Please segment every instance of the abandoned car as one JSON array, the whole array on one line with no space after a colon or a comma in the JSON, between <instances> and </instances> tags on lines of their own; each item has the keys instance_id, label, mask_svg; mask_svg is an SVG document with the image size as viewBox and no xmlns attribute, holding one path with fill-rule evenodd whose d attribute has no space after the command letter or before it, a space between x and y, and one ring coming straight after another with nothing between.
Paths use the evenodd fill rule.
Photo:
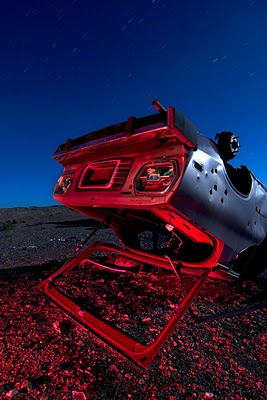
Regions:
<instances>
[{"instance_id":1,"label":"abandoned car","mask_svg":"<svg viewBox=\"0 0 267 400\"><path fill-rule=\"evenodd\" d=\"M207 278L230 279L256 275L266 267L261 256L266 253L267 229L267 189L247 167L233 168L229 162L238 152L239 144L237 136L229 131L221 132L214 141L202 135L184 114L172 107L166 109L156 100L152 103L158 112L142 118L129 117L126 122L116 124L65 142L57 148L52 158L63 165L63 172L55 186L54 195L55 200L111 228L121 243L120 247L105 243L96 243L87 248L40 285L39 289L74 321L97 335L124 355L143 368L147 368L161 347L198 294ZM126 270L139 263L174 272L175 279L181 274L190 274L196 276L196 281L182 299L179 307L158 336L150 345L144 345L100 319L65 296L55 284L57 279L86 261L89 269L91 264L101 268ZM93 261L91 257L97 250L116 255L113 265Z\"/></svg>"}]
</instances>

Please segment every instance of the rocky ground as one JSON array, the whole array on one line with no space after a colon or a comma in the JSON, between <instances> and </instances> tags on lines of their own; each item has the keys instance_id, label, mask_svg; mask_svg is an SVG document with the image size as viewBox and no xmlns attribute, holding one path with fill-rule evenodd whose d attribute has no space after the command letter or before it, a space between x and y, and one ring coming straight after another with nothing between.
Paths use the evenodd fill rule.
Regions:
<instances>
[{"instance_id":1,"label":"rocky ground","mask_svg":"<svg viewBox=\"0 0 267 400\"><path fill-rule=\"evenodd\" d=\"M140 370L96 337L72 323L37 290L39 283L59 268L62 263L76 254L75 249L92 234L98 224L64 207L0 209L0 399L14 398L31 400L142 399L146 400L161 399L230 399L266 399L267 387L266 377L267 371L267 312L263 309L229 318L198 324L187 314L146 371ZM121 274L83 268L73 272L58 284L77 301L82 301L104 318L111 320L133 336L146 342L152 340L178 305L180 290L173 275L160 272L143 270ZM237 309L250 303L259 304L266 300L266 278L236 283L208 282L196 304L198 311L211 313ZM104 240L116 244L116 239L110 231L101 227L89 241ZM186 285L191 285L193 281L187 278Z\"/></svg>"}]
</instances>

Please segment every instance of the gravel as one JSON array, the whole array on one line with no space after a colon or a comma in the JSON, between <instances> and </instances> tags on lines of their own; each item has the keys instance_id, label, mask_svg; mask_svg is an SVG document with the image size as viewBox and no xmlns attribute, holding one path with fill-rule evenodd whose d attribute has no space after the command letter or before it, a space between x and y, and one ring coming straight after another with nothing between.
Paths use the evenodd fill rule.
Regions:
<instances>
[{"instance_id":1,"label":"gravel","mask_svg":"<svg viewBox=\"0 0 267 400\"><path fill-rule=\"evenodd\" d=\"M75 250L95 229L99 224L83 215L65 207L58 206L52 207L37 207L0 209L0 233L1 237L0 246L0 269L36 265L40 265L54 260L59 261L64 261L75 255ZM106 239L114 243L116 239L112 231L108 229L104 229ZM92 241L100 240L103 236L103 229L101 226Z\"/></svg>"},{"instance_id":2,"label":"gravel","mask_svg":"<svg viewBox=\"0 0 267 400\"><path fill-rule=\"evenodd\" d=\"M57 206L8 209L0 209L0 287L0 399L80 400L93 399L165 399L169 400L180 399L188 400L195 399L266 399L267 348L266 313L264 309L224 319L198 324L187 313L146 372L139 369L93 335L70 322L61 311L52 305L36 288L41 281L57 270L62 263L76 254L75 250L94 231L97 223L67 208ZM123 275L99 270L87 272L83 270L74 270L60 285L64 285L64 291L77 300L81 298L104 317L111 319L124 330L144 341L150 341L178 305L180 290L172 274L153 270L151 274L145 271L129 272ZM254 303L259 303L266 299L266 279L261 278L254 281L232 282L209 281L195 305L198 312L207 313L220 312ZM116 239L111 231L101 227L88 244L101 239L115 244ZM186 285L192 284L192 278L187 278Z\"/></svg>"}]
</instances>

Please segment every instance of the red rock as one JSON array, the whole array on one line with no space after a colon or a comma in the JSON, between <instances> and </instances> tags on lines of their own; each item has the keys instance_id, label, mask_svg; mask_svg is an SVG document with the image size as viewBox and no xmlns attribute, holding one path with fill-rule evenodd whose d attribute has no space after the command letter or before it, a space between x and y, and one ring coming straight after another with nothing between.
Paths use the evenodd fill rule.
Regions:
<instances>
[{"instance_id":1,"label":"red rock","mask_svg":"<svg viewBox=\"0 0 267 400\"><path fill-rule=\"evenodd\" d=\"M13 398L19 393L17 389L11 389L10 391L6 393L6 397L11 398Z\"/></svg>"},{"instance_id":2,"label":"red rock","mask_svg":"<svg viewBox=\"0 0 267 400\"><path fill-rule=\"evenodd\" d=\"M80 392L72 391L72 399L75 400L85 400L87 399L84 393L85 392Z\"/></svg>"},{"instance_id":3,"label":"red rock","mask_svg":"<svg viewBox=\"0 0 267 400\"><path fill-rule=\"evenodd\" d=\"M209 392L206 392L204 396L205 399L209 399L214 397L214 394Z\"/></svg>"}]
</instances>

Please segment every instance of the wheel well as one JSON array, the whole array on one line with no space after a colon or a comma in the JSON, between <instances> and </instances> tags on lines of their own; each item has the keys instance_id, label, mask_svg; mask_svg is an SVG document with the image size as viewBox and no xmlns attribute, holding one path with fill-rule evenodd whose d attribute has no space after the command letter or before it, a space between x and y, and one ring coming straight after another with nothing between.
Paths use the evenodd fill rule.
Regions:
<instances>
[{"instance_id":1,"label":"wheel well","mask_svg":"<svg viewBox=\"0 0 267 400\"><path fill-rule=\"evenodd\" d=\"M241 275L242 278L249 278L249 279L257 277L260 274L267 268L267 235L265 238L259 246L253 246L245 250L250 250L250 254L249 252L243 255L242 253L242 258L240 262L246 263L245 268L242 270ZM247 260L244 258L246 256Z\"/></svg>"}]
</instances>

